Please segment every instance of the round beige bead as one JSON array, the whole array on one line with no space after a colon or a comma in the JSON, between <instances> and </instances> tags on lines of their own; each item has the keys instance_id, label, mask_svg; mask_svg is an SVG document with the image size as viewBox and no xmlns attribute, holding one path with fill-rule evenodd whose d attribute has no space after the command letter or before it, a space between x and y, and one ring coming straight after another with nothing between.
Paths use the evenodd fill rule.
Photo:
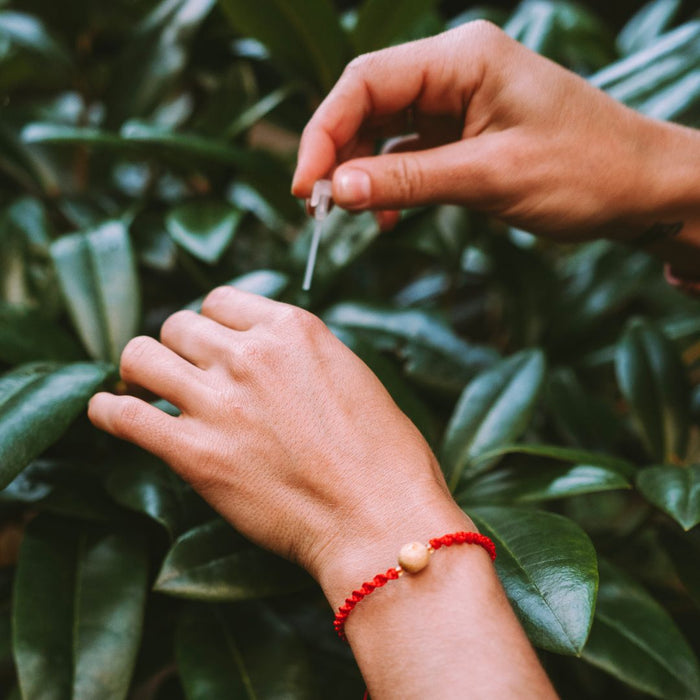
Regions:
<instances>
[{"instance_id":1,"label":"round beige bead","mask_svg":"<svg viewBox=\"0 0 700 700\"><path fill-rule=\"evenodd\" d=\"M408 573L417 573L426 567L430 558L430 552L425 544L418 542L412 542L403 546L399 552L398 561L401 568Z\"/></svg>"}]
</instances>

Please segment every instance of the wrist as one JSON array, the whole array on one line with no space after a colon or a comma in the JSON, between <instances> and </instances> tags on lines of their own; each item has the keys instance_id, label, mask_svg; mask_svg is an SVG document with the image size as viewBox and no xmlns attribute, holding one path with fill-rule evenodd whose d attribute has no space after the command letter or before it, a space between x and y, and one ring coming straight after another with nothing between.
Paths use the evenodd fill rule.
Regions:
<instances>
[{"instance_id":1,"label":"wrist","mask_svg":"<svg viewBox=\"0 0 700 700\"><path fill-rule=\"evenodd\" d=\"M343 535L334 537L320 552L314 563L314 573L332 607L337 609L353 589L357 588L363 581L397 564L397 556L402 546L409 542L416 541L427 543L431 538L456 531L477 531L473 522L459 507L447 492L436 486L432 494L416 493L414 497L403 495L399 501L392 504L387 500L375 511L365 511L349 518L337 528Z\"/></svg>"},{"instance_id":2,"label":"wrist","mask_svg":"<svg viewBox=\"0 0 700 700\"><path fill-rule=\"evenodd\" d=\"M637 175L629 177L633 192L633 205L622 219L622 224L614 234L617 239L640 247L648 252L669 262L675 274L699 276L700 266L700 131L640 116L638 123L639 158L636 163Z\"/></svg>"}]
</instances>

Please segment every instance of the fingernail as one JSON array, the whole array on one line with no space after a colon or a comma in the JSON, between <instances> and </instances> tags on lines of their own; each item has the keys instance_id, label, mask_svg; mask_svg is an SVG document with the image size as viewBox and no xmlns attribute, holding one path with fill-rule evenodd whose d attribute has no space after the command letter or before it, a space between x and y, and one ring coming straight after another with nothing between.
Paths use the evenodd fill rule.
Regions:
<instances>
[{"instance_id":1,"label":"fingernail","mask_svg":"<svg viewBox=\"0 0 700 700\"><path fill-rule=\"evenodd\" d=\"M353 168L346 168L337 173L334 179L334 199L338 204L342 206L362 208L369 205L371 193L371 184L369 176L366 172Z\"/></svg>"}]
</instances>

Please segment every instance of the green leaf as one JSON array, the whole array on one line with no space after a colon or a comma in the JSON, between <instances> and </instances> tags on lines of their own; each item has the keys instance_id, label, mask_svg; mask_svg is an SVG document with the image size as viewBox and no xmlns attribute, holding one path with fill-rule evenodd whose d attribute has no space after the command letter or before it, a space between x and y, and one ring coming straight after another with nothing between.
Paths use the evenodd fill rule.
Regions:
<instances>
[{"instance_id":1,"label":"green leaf","mask_svg":"<svg viewBox=\"0 0 700 700\"><path fill-rule=\"evenodd\" d=\"M43 23L36 17L28 14L6 10L2 10L0 14L0 62L2 61L3 55L9 53L9 45L31 51L43 57L50 64L55 63L65 68L70 62L68 54L49 33Z\"/></svg>"},{"instance_id":2,"label":"green leaf","mask_svg":"<svg viewBox=\"0 0 700 700\"><path fill-rule=\"evenodd\" d=\"M101 523L118 521L123 518L123 511L110 500L103 487L100 465L95 470L76 461L64 461L40 459L34 461L19 474L4 490L0 491L0 503L31 505L32 510L83 520L87 520Z\"/></svg>"},{"instance_id":3,"label":"green leaf","mask_svg":"<svg viewBox=\"0 0 700 700\"><path fill-rule=\"evenodd\" d=\"M170 211L166 219L166 227L172 238L193 256L209 264L216 264L232 241L242 217L241 213L226 203L217 201L207 201L205 202L191 202L183 204Z\"/></svg>"},{"instance_id":4,"label":"green leaf","mask_svg":"<svg viewBox=\"0 0 700 700\"><path fill-rule=\"evenodd\" d=\"M618 383L630 409L636 430L650 455L657 460L671 462L683 457L686 452L690 419L690 402L689 385L679 353L658 327L651 322L636 319L629 323L616 351L615 366Z\"/></svg>"},{"instance_id":5,"label":"green leaf","mask_svg":"<svg viewBox=\"0 0 700 700\"><path fill-rule=\"evenodd\" d=\"M283 67L314 81L321 90L328 91L334 84L349 57L348 40L339 23L337 14L329 0L259 0L253 4L244 0L221 0L222 7L234 28L241 35L259 40L269 51L272 57Z\"/></svg>"},{"instance_id":6,"label":"green leaf","mask_svg":"<svg viewBox=\"0 0 700 700\"><path fill-rule=\"evenodd\" d=\"M686 531L692 528L700 522L700 465L678 466L658 466L646 468L639 472L637 479L637 486L640 491L648 500L666 513L682 526Z\"/></svg>"},{"instance_id":7,"label":"green leaf","mask_svg":"<svg viewBox=\"0 0 700 700\"><path fill-rule=\"evenodd\" d=\"M376 220L371 213L351 214L336 206L322 223L322 236L314 272L312 292L322 289L335 281L339 271L345 268L355 260L376 240L380 233ZM305 267L312 238L313 230L317 223L313 220L309 220L305 228L295 242L291 253L300 270Z\"/></svg>"},{"instance_id":8,"label":"green leaf","mask_svg":"<svg viewBox=\"0 0 700 700\"><path fill-rule=\"evenodd\" d=\"M64 297L74 324L89 354L94 358L117 362L125 345L137 333L140 313L139 283L129 236L126 225L120 221L109 221L91 231L63 236L52 244L51 253Z\"/></svg>"},{"instance_id":9,"label":"green leaf","mask_svg":"<svg viewBox=\"0 0 700 700\"><path fill-rule=\"evenodd\" d=\"M52 360L61 361L77 359L84 355L75 340L51 319L47 318L37 309L0 303L0 361L12 364L37 360Z\"/></svg>"},{"instance_id":10,"label":"green leaf","mask_svg":"<svg viewBox=\"0 0 700 700\"><path fill-rule=\"evenodd\" d=\"M381 49L406 39L420 23L423 16L431 12L436 4L434 0L365 0L358 11L356 23L351 33L351 37L357 53L364 53Z\"/></svg>"},{"instance_id":11,"label":"green leaf","mask_svg":"<svg viewBox=\"0 0 700 700\"><path fill-rule=\"evenodd\" d=\"M674 532L664 533L662 542L677 574L688 594L698 608L700 608L700 567L697 566L697 562L700 557L700 541L697 531L691 534L678 534Z\"/></svg>"},{"instance_id":12,"label":"green leaf","mask_svg":"<svg viewBox=\"0 0 700 700\"><path fill-rule=\"evenodd\" d=\"M532 466L524 465L495 470L479 476L465 484L465 489L456 496L456 501L468 511L468 504L511 503L515 504L545 501L587 493L631 488L630 483L618 472L601 466L584 464L577 464L568 466Z\"/></svg>"},{"instance_id":13,"label":"green leaf","mask_svg":"<svg viewBox=\"0 0 700 700\"><path fill-rule=\"evenodd\" d=\"M515 445L506 445L484 453L477 461L484 460L488 461L494 458L509 454L524 454L549 458L566 462L599 466L615 471L628 479L636 472L635 466L623 459L606 454L573 448L542 444L517 444Z\"/></svg>"},{"instance_id":14,"label":"green leaf","mask_svg":"<svg viewBox=\"0 0 700 700\"><path fill-rule=\"evenodd\" d=\"M299 205L289 192L289 175L285 163L268 152L260 150L238 148L221 141L186 132L173 132L158 126L132 120L124 124L119 135L102 130L88 127L75 127L43 122L34 122L26 125L21 132L22 141L27 144L47 144L84 145L135 154L142 158L145 151L166 162L173 161L190 169L193 161L236 167L243 178L264 197L285 217L293 220L299 217Z\"/></svg>"},{"instance_id":15,"label":"green leaf","mask_svg":"<svg viewBox=\"0 0 700 700\"><path fill-rule=\"evenodd\" d=\"M553 652L578 656L585 645L593 618L598 580L595 550L587 536L575 523L559 515L535 510L492 506L473 508L469 513L482 533L490 537L497 547L496 568L510 602L534 645Z\"/></svg>"},{"instance_id":16,"label":"green leaf","mask_svg":"<svg viewBox=\"0 0 700 700\"><path fill-rule=\"evenodd\" d=\"M700 122L700 59L697 68L665 88L657 91L646 100L637 106L637 110L655 119L679 121L694 126Z\"/></svg>"},{"instance_id":17,"label":"green leaf","mask_svg":"<svg viewBox=\"0 0 700 700\"><path fill-rule=\"evenodd\" d=\"M641 586L605 561L600 561L600 584L595 619L588 642L583 651L584 659L633 687L663 700L683 700L697 698L700 685L700 670L693 652L669 615Z\"/></svg>"},{"instance_id":18,"label":"green leaf","mask_svg":"<svg viewBox=\"0 0 700 700\"><path fill-rule=\"evenodd\" d=\"M176 633L175 650L177 664L187 700L211 700L215 698L245 698L249 700L273 698L303 698L312 696L311 674L304 647L289 628L269 609L259 602L233 605L201 605L188 607L182 612Z\"/></svg>"},{"instance_id":19,"label":"green leaf","mask_svg":"<svg viewBox=\"0 0 700 700\"><path fill-rule=\"evenodd\" d=\"M33 252L42 255L48 254L48 250L52 235L52 228L45 209L40 200L32 197L23 197L16 200L7 208L5 226L10 227L22 236Z\"/></svg>"},{"instance_id":20,"label":"green leaf","mask_svg":"<svg viewBox=\"0 0 700 700\"><path fill-rule=\"evenodd\" d=\"M630 54L643 49L654 42L660 35L667 31L681 7L683 0L653 0L645 5L629 19L620 32L616 40L617 46L622 54Z\"/></svg>"},{"instance_id":21,"label":"green leaf","mask_svg":"<svg viewBox=\"0 0 700 700\"><path fill-rule=\"evenodd\" d=\"M663 35L659 39L643 49L603 69L590 78L590 82L595 86L607 91L611 96L633 107L649 97L661 88L680 78L694 66L700 56L700 21L695 20L686 23Z\"/></svg>"},{"instance_id":22,"label":"green leaf","mask_svg":"<svg viewBox=\"0 0 700 700\"><path fill-rule=\"evenodd\" d=\"M458 337L450 327L435 314L421 309L400 310L359 303L345 302L333 306L323 314L323 320L329 325L347 329L358 334L379 350L393 352L404 361L403 371L421 385L448 393L454 393L479 371L491 365L497 357L497 353L488 348L470 344Z\"/></svg>"},{"instance_id":23,"label":"green leaf","mask_svg":"<svg viewBox=\"0 0 700 700\"><path fill-rule=\"evenodd\" d=\"M83 410L89 398L103 383L111 371L110 367L102 364L82 363L63 365L44 363L35 363L22 366L0 378L0 488L4 488L32 460L57 440Z\"/></svg>"},{"instance_id":24,"label":"green leaf","mask_svg":"<svg viewBox=\"0 0 700 700\"><path fill-rule=\"evenodd\" d=\"M193 500L191 488L165 464L156 458L145 453L130 456L124 463L116 463L105 482L105 488L112 498L123 507L144 514L164 527L172 539L179 535L184 529L192 523Z\"/></svg>"},{"instance_id":25,"label":"green leaf","mask_svg":"<svg viewBox=\"0 0 700 700\"><path fill-rule=\"evenodd\" d=\"M296 83L291 83L283 86L275 90L263 97L240 114L226 127L225 132L226 138L232 140L249 129L255 124L273 111L300 88Z\"/></svg>"},{"instance_id":26,"label":"green leaf","mask_svg":"<svg viewBox=\"0 0 700 700\"><path fill-rule=\"evenodd\" d=\"M503 28L508 34L531 49L569 67L580 70L599 69L615 58L615 54L612 35L601 21L580 4L558 0L523 0Z\"/></svg>"},{"instance_id":27,"label":"green leaf","mask_svg":"<svg viewBox=\"0 0 700 700\"><path fill-rule=\"evenodd\" d=\"M548 412L558 432L567 443L590 449L610 449L621 432L621 422L610 405L590 393L582 384L571 368L563 368L549 374L545 393Z\"/></svg>"},{"instance_id":28,"label":"green leaf","mask_svg":"<svg viewBox=\"0 0 700 700\"><path fill-rule=\"evenodd\" d=\"M74 700L118 700L126 697L139 645L147 589L148 563L145 545L139 536L113 533L99 529L80 529L67 521L49 517L38 517L28 527L22 544L16 577L13 606L14 654L23 698L48 700L70 698Z\"/></svg>"},{"instance_id":29,"label":"green leaf","mask_svg":"<svg viewBox=\"0 0 700 700\"><path fill-rule=\"evenodd\" d=\"M215 0L162 0L132 31L131 39L124 44L125 49L121 56L112 64L112 76L107 97L108 115L112 123L121 123L124 119L143 116L157 106L159 101L173 85L185 67L188 59L188 47L194 35L215 4Z\"/></svg>"},{"instance_id":30,"label":"green leaf","mask_svg":"<svg viewBox=\"0 0 700 700\"><path fill-rule=\"evenodd\" d=\"M450 485L454 489L465 471L476 471L474 460L484 453L504 443L508 443L520 437L527 428L544 381L545 371L545 358L540 350L527 350L501 361L492 368L482 373L469 383L460 397L446 430L442 448L442 464ZM479 470L485 469L490 465L482 460L479 465Z\"/></svg>"},{"instance_id":31,"label":"green leaf","mask_svg":"<svg viewBox=\"0 0 700 700\"><path fill-rule=\"evenodd\" d=\"M255 547L240 536L224 520L213 520L190 530L179 537L166 556L154 586L155 590L178 597L211 601L234 601L273 596L300 590L311 584L311 579L302 569L270 553Z\"/></svg>"}]
</instances>

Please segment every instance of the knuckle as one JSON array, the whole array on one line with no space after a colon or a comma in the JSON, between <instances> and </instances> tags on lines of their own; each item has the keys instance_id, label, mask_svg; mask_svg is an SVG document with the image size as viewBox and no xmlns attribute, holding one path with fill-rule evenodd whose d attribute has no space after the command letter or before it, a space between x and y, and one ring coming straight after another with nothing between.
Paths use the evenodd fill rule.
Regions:
<instances>
[{"instance_id":1,"label":"knuckle","mask_svg":"<svg viewBox=\"0 0 700 700\"><path fill-rule=\"evenodd\" d=\"M317 334L324 325L318 317L311 313L299 307L289 305L281 311L280 317L280 321L282 325L294 331L299 331L309 334Z\"/></svg>"},{"instance_id":2,"label":"knuckle","mask_svg":"<svg viewBox=\"0 0 700 700\"><path fill-rule=\"evenodd\" d=\"M349 75L357 73L362 73L366 69L371 61L372 53L365 53L357 56L348 63L344 72Z\"/></svg>"},{"instance_id":3,"label":"knuckle","mask_svg":"<svg viewBox=\"0 0 700 700\"><path fill-rule=\"evenodd\" d=\"M396 164L391 175L395 189L403 201L417 201L424 189L424 178L420 162L416 157L409 154L405 154L396 159Z\"/></svg>"},{"instance_id":4,"label":"knuckle","mask_svg":"<svg viewBox=\"0 0 700 700\"><path fill-rule=\"evenodd\" d=\"M477 19L466 23L465 26L468 30L476 34L486 36L496 36L502 32L497 25L490 21L485 19Z\"/></svg>"},{"instance_id":5,"label":"knuckle","mask_svg":"<svg viewBox=\"0 0 700 700\"><path fill-rule=\"evenodd\" d=\"M246 340L239 345L235 354L237 363L243 362L248 367L256 364L266 357L268 348L265 343L256 338L251 338Z\"/></svg>"},{"instance_id":6,"label":"knuckle","mask_svg":"<svg viewBox=\"0 0 700 700\"><path fill-rule=\"evenodd\" d=\"M130 397L125 397L115 416L114 423L115 432L121 437L127 437L131 435L140 424L142 420L141 405L137 399Z\"/></svg>"},{"instance_id":7,"label":"knuckle","mask_svg":"<svg viewBox=\"0 0 700 700\"><path fill-rule=\"evenodd\" d=\"M169 316L162 325L160 335L161 339L165 339L172 336L179 327L187 327L191 323L193 316L196 316L195 312L188 310L180 310Z\"/></svg>"},{"instance_id":8,"label":"knuckle","mask_svg":"<svg viewBox=\"0 0 700 700\"><path fill-rule=\"evenodd\" d=\"M148 336L137 336L129 341L122 352L120 360L120 367L122 375L131 373L141 362L146 357L152 353L155 341Z\"/></svg>"},{"instance_id":9,"label":"knuckle","mask_svg":"<svg viewBox=\"0 0 700 700\"><path fill-rule=\"evenodd\" d=\"M233 288L225 285L217 287L208 293L202 304L202 310L204 311L221 305L227 303L231 296Z\"/></svg>"}]
</instances>

